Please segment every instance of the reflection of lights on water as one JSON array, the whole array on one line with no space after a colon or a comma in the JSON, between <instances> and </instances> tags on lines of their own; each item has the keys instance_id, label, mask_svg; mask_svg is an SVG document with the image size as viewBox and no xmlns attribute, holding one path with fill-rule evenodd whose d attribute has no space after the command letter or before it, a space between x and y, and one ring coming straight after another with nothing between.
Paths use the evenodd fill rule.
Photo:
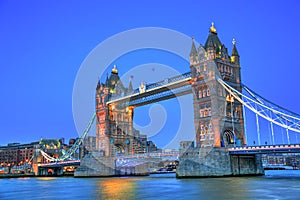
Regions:
<instances>
[{"instance_id":1,"label":"reflection of lights on water","mask_svg":"<svg viewBox=\"0 0 300 200\"><path fill-rule=\"evenodd\" d=\"M38 181L39 180L47 181L57 179L54 177L37 177Z\"/></svg>"},{"instance_id":2,"label":"reflection of lights on water","mask_svg":"<svg viewBox=\"0 0 300 200\"><path fill-rule=\"evenodd\" d=\"M31 178L29 177L19 177L16 179L21 180L29 180Z\"/></svg>"},{"instance_id":3,"label":"reflection of lights on water","mask_svg":"<svg viewBox=\"0 0 300 200\"><path fill-rule=\"evenodd\" d=\"M99 189L101 196L101 198L106 199L125 199L123 198L130 199L135 199L136 179L132 178L114 178L112 179L103 179L98 183Z\"/></svg>"}]
</instances>

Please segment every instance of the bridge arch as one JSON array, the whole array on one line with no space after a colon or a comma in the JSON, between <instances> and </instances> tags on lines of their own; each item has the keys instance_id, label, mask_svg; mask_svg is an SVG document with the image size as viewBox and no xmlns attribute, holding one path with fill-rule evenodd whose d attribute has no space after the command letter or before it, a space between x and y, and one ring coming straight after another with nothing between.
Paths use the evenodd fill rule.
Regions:
<instances>
[{"instance_id":1,"label":"bridge arch","mask_svg":"<svg viewBox=\"0 0 300 200\"><path fill-rule=\"evenodd\" d=\"M222 136L222 146L226 147L231 146L235 144L235 139L236 137L232 130L226 129L225 129Z\"/></svg>"},{"instance_id":2,"label":"bridge arch","mask_svg":"<svg viewBox=\"0 0 300 200\"><path fill-rule=\"evenodd\" d=\"M115 151L116 155L124 155L125 153L125 146L124 145L120 143L117 143L113 146L115 146Z\"/></svg>"}]
</instances>

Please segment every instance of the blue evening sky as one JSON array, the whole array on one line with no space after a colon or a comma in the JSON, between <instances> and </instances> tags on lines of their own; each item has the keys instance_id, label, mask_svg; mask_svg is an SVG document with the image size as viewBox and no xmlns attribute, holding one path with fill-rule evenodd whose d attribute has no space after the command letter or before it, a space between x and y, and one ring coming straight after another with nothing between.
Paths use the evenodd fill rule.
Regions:
<instances>
[{"instance_id":1,"label":"blue evening sky","mask_svg":"<svg viewBox=\"0 0 300 200\"><path fill-rule=\"evenodd\" d=\"M242 81L251 88L268 99L295 112L300 113L298 84L300 68L299 58L300 36L299 18L300 4L297 0L279 1L201 1L197 0L175 1L130 1L33 1L29 0L16 2L0 0L0 59L1 63L0 84L1 97L0 102L0 146L12 142L19 142L23 143L40 140L40 138L58 138L63 137L67 140L78 136L72 113L72 92L77 73L83 61L97 45L111 36L130 29L146 27L160 27L174 30L196 39L199 43L204 44L208 35L208 30L213 20L220 39L227 47L230 53L232 47L231 40L235 37L241 58L242 74ZM181 111L175 111L171 108L178 106L178 101L174 99L152 107L151 105L135 109L135 123L140 126L145 126L151 122L148 112L152 109L161 112L163 106L167 114L165 125L152 139L162 147L171 139L178 128ZM133 52L119 58L115 62L119 67L120 74L127 72L133 66L149 63L159 63L172 66L181 72L189 71L189 65L183 60L166 52L151 50L145 50L140 52ZM98 66L104 68L109 72L113 66ZM152 73L159 71L159 66L152 69ZM132 73L133 81L137 78ZM91 99L95 91L91 91ZM250 137L251 142L256 137ZM128 79L123 82L128 83Z\"/></svg>"}]
</instances>

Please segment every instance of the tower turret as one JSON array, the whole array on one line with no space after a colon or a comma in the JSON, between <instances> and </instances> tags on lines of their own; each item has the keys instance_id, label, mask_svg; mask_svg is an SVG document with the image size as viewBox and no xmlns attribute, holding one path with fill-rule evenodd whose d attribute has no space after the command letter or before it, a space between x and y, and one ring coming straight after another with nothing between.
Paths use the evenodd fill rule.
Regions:
<instances>
[{"instance_id":1,"label":"tower turret","mask_svg":"<svg viewBox=\"0 0 300 200\"><path fill-rule=\"evenodd\" d=\"M193 65L197 63L198 61L198 53L195 46L194 39L193 37L192 40L192 45L190 53L190 63Z\"/></svg>"},{"instance_id":2,"label":"tower turret","mask_svg":"<svg viewBox=\"0 0 300 200\"><path fill-rule=\"evenodd\" d=\"M118 74L118 70L117 69L115 64L110 76L108 81L108 85L110 89L110 93L114 94L117 93L119 94L120 93L124 92L124 87L122 81L121 82L120 78Z\"/></svg>"},{"instance_id":3,"label":"tower turret","mask_svg":"<svg viewBox=\"0 0 300 200\"><path fill-rule=\"evenodd\" d=\"M236 64L238 67L240 64L240 57L237 50L236 44L236 40L234 38L232 42L233 46L231 60L231 62Z\"/></svg>"},{"instance_id":4,"label":"tower turret","mask_svg":"<svg viewBox=\"0 0 300 200\"><path fill-rule=\"evenodd\" d=\"M106 76L105 87L109 87L109 81L108 74L106 74Z\"/></svg>"},{"instance_id":5,"label":"tower turret","mask_svg":"<svg viewBox=\"0 0 300 200\"><path fill-rule=\"evenodd\" d=\"M207 52L208 58L210 60L217 58L220 58L221 51L222 45L218 37L217 32L214 26L214 25L213 21L212 24L209 30L209 35L207 39L205 44L205 48Z\"/></svg>"},{"instance_id":6,"label":"tower turret","mask_svg":"<svg viewBox=\"0 0 300 200\"><path fill-rule=\"evenodd\" d=\"M99 78L97 85L96 90L99 90L101 85L100 80Z\"/></svg>"},{"instance_id":7,"label":"tower turret","mask_svg":"<svg viewBox=\"0 0 300 200\"><path fill-rule=\"evenodd\" d=\"M99 79L97 84L96 91L96 103L95 101L96 105L96 109L98 107L101 101L101 99L100 95L102 91L101 82L100 84L100 79Z\"/></svg>"},{"instance_id":8,"label":"tower turret","mask_svg":"<svg viewBox=\"0 0 300 200\"><path fill-rule=\"evenodd\" d=\"M133 91L132 80L130 78L130 82L127 90L127 93L129 93Z\"/></svg>"}]
</instances>

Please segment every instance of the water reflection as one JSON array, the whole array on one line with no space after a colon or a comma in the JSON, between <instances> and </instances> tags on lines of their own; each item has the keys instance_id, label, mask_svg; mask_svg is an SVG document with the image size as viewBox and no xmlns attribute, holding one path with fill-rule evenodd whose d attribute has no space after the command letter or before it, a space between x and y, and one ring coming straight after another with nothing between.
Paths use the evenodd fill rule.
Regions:
<instances>
[{"instance_id":1,"label":"water reflection","mask_svg":"<svg viewBox=\"0 0 300 200\"><path fill-rule=\"evenodd\" d=\"M98 182L98 197L101 197L101 199L109 199L113 200L122 199L127 199L132 200L130 199L135 199L136 193L136 178L108 178L106 179L100 179Z\"/></svg>"},{"instance_id":2,"label":"water reflection","mask_svg":"<svg viewBox=\"0 0 300 200\"><path fill-rule=\"evenodd\" d=\"M13 199L28 199L32 200L47 199L81 199L79 200L107 199L111 200L118 199L130 200L135 199L158 199L162 200L177 199L228 199L232 200L247 199L299 199L300 193L300 170L283 172L268 172L268 175L260 177L238 177L216 178L182 179L176 179L174 175L152 175L148 177L105 178L82 178L62 177L52 177L8 179L0 179L0 199L10 200ZM280 173L280 176L276 175ZM291 175L292 173L297 175Z\"/></svg>"},{"instance_id":3,"label":"water reflection","mask_svg":"<svg viewBox=\"0 0 300 200\"><path fill-rule=\"evenodd\" d=\"M57 179L56 177L38 177L35 179L39 180L44 181L49 181Z\"/></svg>"}]
</instances>

